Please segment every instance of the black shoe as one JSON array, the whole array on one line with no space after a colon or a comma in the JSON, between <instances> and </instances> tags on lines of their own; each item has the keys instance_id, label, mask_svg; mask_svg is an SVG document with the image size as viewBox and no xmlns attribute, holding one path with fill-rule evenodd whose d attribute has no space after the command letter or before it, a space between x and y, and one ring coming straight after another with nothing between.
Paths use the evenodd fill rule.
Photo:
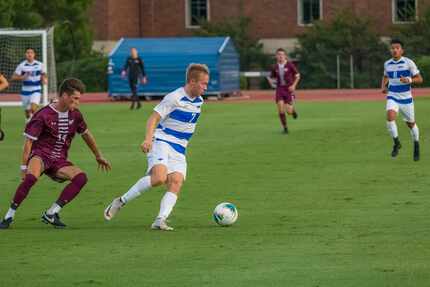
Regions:
<instances>
[{"instance_id":1,"label":"black shoe","mask_svg":"<svg viewBox=\"0 0 430 287\"><path fill-rule=\"evenodd\" d=\"M284 134L288 134L289 132L287 127L285 127L283 131Z\"/></svg>"},{"instance_id":2,"label":"black shoe","mask_svg":"<svg viewBox=\"0 0 430 287\"><path fill-rule=\"evenodd\" d=\"M11 226L10 225L13 221L12 217L8 217L10 218L4 219L0 222L0 229L7 229Z\"/></svg>"},{"instance_id":3,"label":"black shoe","mask_svg":"<svg viewBox=\"0 0 430 287\"><path fill-rule=\"evenodd\" d=\"M420 157L420 153L419 142L414 142L414 150L413 157L414 161L419 161Z\"/></svg>"},{"instance_id":4,"label":"black shoe","mask_svg":"<svg viewBox=\"0 0 430 287\"><path fill-rule=\"evenodd\" d=\"M396 142L393 146L393 151L392 149L391 155L392 157L396 157L398 155L399 151L400 150L402 146L401 146L400 142Z\"/></svg>"},{"instance_id":5,"label":"black shoe","mask_svg":"<svg viewBox=\"0 0 430 287\"><path fill-rule=\"evenodd\" d=\"M298 114L295 110L292 114L293 119L297 119L298 118Z\"/></svg>"},{"instance_id":6,"label":"black shoe","mask_svg":"<svg viewBox=\"0 0 430 287\"><path fill-rule=\"evenodd\" d=\"M58 214L58 213L51 215L49 215L45 212L44 212L41 218L44 223L53 225L56 228L64 228L67 226L62 222L61 222L60 218Z\"/></svg>"}]
</instances>

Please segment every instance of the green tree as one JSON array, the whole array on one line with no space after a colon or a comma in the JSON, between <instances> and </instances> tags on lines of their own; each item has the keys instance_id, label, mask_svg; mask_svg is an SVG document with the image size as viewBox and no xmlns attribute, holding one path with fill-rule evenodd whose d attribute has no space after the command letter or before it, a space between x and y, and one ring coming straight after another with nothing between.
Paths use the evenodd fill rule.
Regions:
<instances>
[{"instance_id":1,"label":"green tree","mask_svg":"<svg viewBox=\"0 0 430 287\"><path fill-rule=\"evenodd\" d=\"M412 57L419 57L430 54L430 9L427 9L424 13L419 19L419 20L411 24L399 25L394 29L394 37L400 39L404 43L405 49L408 55Z\"/></svg>"},{"instance_id":2,"label":"green tree","mask_svg":"<svg viewBox=\"0 0 430 287\"><path fill-rule=\"evenodd\" d=\"M72 59L90 56L93 37L89 22L89 18L87 12L93 0L52 0L48 1L44 0L2 0L0 3L0 27L5 28L37 29L51 26L55 26L55 37L56 57L58 62L66 61Z\"/></svg>"},{"instance_id":3,"label":"green tree","mask_svg":"<svg viewBox=\"0 0 430 287\"><path fill-rule=\"evenodd\" d=\"M303 77L301 84L302 87L311 88L335 88L337 85L337 67L336 60L338 55L341 60L341 87L349 87L350 83L350 56L352 55L354 63L355 87L362 88L379 87L382 74L384 61L387 56L387 48L373 29L372 23L369 19L356 15L349 11L340 11L331 22L317 22L303 34L299 38L299 46L292 55L300 61L300 70Z\"/></svg>"},{"instance_id":4,"label":"green tree","mask_svg":"<svg viewBox=\"0 0 430 287\"><path fill-rule=\"evenodd\" d=\"M230 20L226 20L222 22L212 22L202 21L200 24L200 29L195 31L195 35L200 36L229 36L231 37L240 56L240 66L241 70L252 70L266 68L271 58L263 53L263 45L256 39L250 35L250 31L251 19L243 16L241 16L236 19Z\"/></svg>"}]
</instances>

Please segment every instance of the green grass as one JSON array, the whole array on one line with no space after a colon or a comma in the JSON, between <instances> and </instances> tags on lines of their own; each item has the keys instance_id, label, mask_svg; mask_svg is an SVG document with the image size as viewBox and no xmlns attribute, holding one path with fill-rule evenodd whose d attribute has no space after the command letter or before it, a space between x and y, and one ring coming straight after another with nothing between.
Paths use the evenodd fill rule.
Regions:
<instances>
[{"instance_id":1,"label":"green grass","mask_svg":"<svg viewBox=\"0 0 430 287\"><path fill-rule=\"evenodd\" d=\"M44 177L39 181L19 210L12 229L0 232L0 286L221 286L306 286L313 287L382 286L417 287L430 285L430 212L429 141L430 119L428 115L430 99L418 99L415 106L422 135L422 161L412 162L412 147L408 129L402 124L398 126L404 149L395 161L389 155L392 143L385 129L384 102L299 103L300 117L296 122L289 118L291 135L282 135L273 103L211 103L206 105L188 152L188 177L171 219L176 231L168 233L150 231L149 226L157 213L164 188L154 189L128 205L112 222L105 222L102 215L104 207L116 196L126 191L146 171L146 158L138 149L144 134L144 124L153 104L147 104L142 111L130 112L125 104L83 105L82 110L105 155L114 164L110 175L97 172L95 162L81 139L76 138L69 159L87 171L90 181L78 198L63 210L62 217L69 226L67 230L56 230L39 222L40 215L56 198L63 186ZM23 121L21 109L16 108L3 109L3 127L7 133L6 141L0 143L0 214L4 213L19 181ZM237 205L240 213L237 224L229 228L216 227L210 214L217 203L230 200Z\"/></svg>"}]
</instances>

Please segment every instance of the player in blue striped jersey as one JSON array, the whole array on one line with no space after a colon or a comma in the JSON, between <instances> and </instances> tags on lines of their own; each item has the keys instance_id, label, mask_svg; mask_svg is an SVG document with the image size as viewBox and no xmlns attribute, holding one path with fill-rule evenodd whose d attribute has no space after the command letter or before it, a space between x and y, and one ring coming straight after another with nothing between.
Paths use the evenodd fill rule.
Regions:
<instances>
[{"instance_id":1,"label":"player in blue striped jersey","mask_svg":"<svg viewBox=\"0 0 430 287\"><path fill-rule=\"evenodd\" d=\"M125 204L134 199L152 187L158 186L163 184L167 184L167 191L161 200L159 213L151 227L152 229L165 230L174 230L165 223L176 202L186 175L187 166L185 154L188 143L194 132L199 118L203 101L202 95L207 89L209 78L209 71L206 65L198 64L190 64L187 69L185 86L178 89L165 96L163 100L155 107L147 122L145 139L141 146L143 152L148 154L148 166L147 175L143 177L122 196L114 199L110 205L105 209L104 216L106 220L111 220L115 215Z\"/></svg>"},{"instance_id":2,"label":"player in blue striped jersey","mask_svg":"<svg viewBox=\"0 0 430 287\"><path fill-rule=\"evenodd\" d=\"M409 128L414 144L413 160L418 161L420 157L419 140L419 130L415 120L414 103L411 91L411 84L421 84L423 79L415 63L410 59L404 56L403 43L399 40L392 40L390 50L393 58L385 62L384 67L384 75L382 81L382 92L387 94L387 102L386 106L387 116L387 128L394 141L393 149L391 153L392 157L396 157L401 147L396 122L396 118L398 113L402 114L404 120Z\"/></svg>"},{"instance_id":3,"label":"player in blue striped jersey","mask_svg":"<svg viewBox=\"0 0 430 287\"><path fill-rule=\"evenodd\" d=\"M34 48L27 48L25 55L26 60L25 60L18 65L12 77L12 81L22 81L21 96L22 104L25 111L25 115L28 122L31 117L37 110L40 103L41 96L42 92L42 85L47 83L47 79L46 72L44 68L43 63L35 59L36 54Z\"/></svg>"}]
</instances>

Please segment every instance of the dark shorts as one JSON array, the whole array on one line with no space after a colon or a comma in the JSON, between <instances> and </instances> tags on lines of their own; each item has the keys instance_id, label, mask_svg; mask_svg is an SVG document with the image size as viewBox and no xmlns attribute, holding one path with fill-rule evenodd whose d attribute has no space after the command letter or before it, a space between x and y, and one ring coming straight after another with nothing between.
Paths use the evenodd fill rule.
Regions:
<instances>
[{"instance_id":1,"label":"dark shorts","mask_svg":"<svg viewBox=\"0 0 430 287\"><path fill-rule=\"evenodd\" d=\"M293 93L292 93L288 90L288 86L280 86L276 88L276 95L275 100L276 102L283 101L284 103L292 105L295 97Z\"/></svg>"},{"instance_id":2,"label":"dark shorts","mask_svg":"<svg viewBox=\"0 0 430 287\"><path fill-rule=\"evenodd\" d=\"M56 172L60 169L67 166L73 166L73 163L64 159L53 159L39 153L32 153L28 161L30 161L31 158L36 157L40 158L42 160L44 167L43 165L44 170L43 173L50 177L53 180L59 182L63 182L67 180L67 179L57 177Z\"/></svg>"}]
</instances>

